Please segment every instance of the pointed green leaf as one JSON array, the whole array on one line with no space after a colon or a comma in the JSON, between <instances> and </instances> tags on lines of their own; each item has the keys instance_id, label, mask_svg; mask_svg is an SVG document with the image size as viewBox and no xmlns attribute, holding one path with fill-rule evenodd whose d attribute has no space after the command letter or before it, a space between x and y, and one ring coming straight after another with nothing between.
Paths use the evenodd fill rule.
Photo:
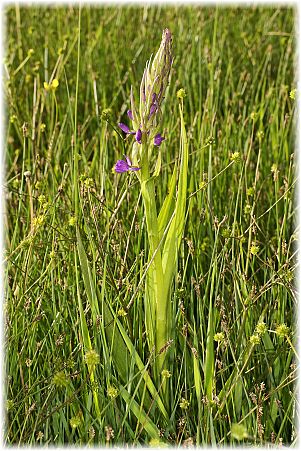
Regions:
<instances>
[{"instance_id":1,"label":"pointed green leaf","mask_svg":"<svg viewBox=\"0 0 301 451\"><path fill-rule=\"evenodd\" d=\"M149 391L165 418L168 418L167 412L157 391L147 371L145 371L145 366L142 361L135 348L118 318L112 307L103 300L103 315L105 331L108 340L112 350L112 354L114 362L124 382L127 382L127 371L129 367L130 360L133 358L139 370L142 374ZM91 272L88 260L82 242L79 232L77 230L77 241L83 278L88 299L92 310L92 304L98 303L97 296L93 280L91 276Z\"/></svg>"},{"instance_id":2,"label":"pointed green leaf","mask_svg":"<svg viewBox=\"0 0 301 451\"><path fill-rule=\"evenodd\" d=\"M184 228L186 209L187 187L188 154L188 145L182 109L180 105L181 131L181 139L180 143L181 153L181 158L179 172L179 178L177 198L176 201L175 214L166 237L162 255L162 261L165 285L168 290L175 271L176 270L177 256L178 249L180 244Z\"/></svg>"},{"instance_id":3,"label":"pointed green leaf","mask_svg":"<svg viewBox=\"0 0 301 451\"><path fill-rule=\"evenodd\" d=\"M158 429L149 417L133 398L132 398L128 392L124 387L120 385L119 387L120 393L127 405L131 410L134 414L139 422L147 432L151 438L153 438L157 439L159 435L159 433Z\"/></svg>"},{"instance_id":4,"label":"pointed green leaf","mask_svg":"<svg viewBox=\"0 0 301 451\"><path fill-rule=\"evenodd\" d=\"M177 178L177 164L175 164L171 180L169 186L169 192L167 196L166 196L162 206L158 217L158 227L160 239L160 241L171 217L175 207L175 201L174 196Z\"/></svg>"}]
</instances>

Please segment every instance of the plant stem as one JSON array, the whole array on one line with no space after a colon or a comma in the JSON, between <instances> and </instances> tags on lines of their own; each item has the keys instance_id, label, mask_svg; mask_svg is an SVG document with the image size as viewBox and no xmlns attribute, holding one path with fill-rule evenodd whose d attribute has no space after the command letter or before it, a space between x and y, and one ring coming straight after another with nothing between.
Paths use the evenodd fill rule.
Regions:
<instances>
[{"instance_id":1,"label":"plant stem","mask_svg":"<svg viewBox=\"0 0 301 451\"><path fill-rule=\"evenodd\" d=\"M152 303L150 307L152 316L155 320L156 327L155 334L155 347L157 355L168 339L167 332L166 304L167 300L164 284L161 252L158 248L160 240L159 239L158 226L157 211L155 199L155 193L154 180L149 176L148 157L148 152L147 145L142 144L141 155L142 153L142 167L140 177L142 198L143 198L147 229L150 251L150 259L156 251L156 253L151 268L154 275L154 296L149 295ZM163 363L164 355L159 355L156 362L157 378Z\"/></svg>"}]
</instances>

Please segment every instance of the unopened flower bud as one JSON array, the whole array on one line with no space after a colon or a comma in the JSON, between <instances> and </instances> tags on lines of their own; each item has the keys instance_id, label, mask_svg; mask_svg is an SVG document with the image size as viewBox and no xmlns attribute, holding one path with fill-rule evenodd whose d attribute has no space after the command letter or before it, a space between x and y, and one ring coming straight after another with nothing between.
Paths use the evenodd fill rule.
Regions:
<instances>
[{"instance_id":1,"label":"unopened flower bud","mask_svg":"<svg viewBox=\"0 0 301 451\"><path fill-rule=\"evenodd\" d=\"M158 116L168 83L173 59L171 51L172 45L172 36L169 29L164 29L160 46L151 64L151 60L146 64L140 88L140 117L143 128L147 131L151 127L156 127L158 124ZM131 103L134 119L135 121L135 109L132 101Z\"/></svg>"}]
</instances>

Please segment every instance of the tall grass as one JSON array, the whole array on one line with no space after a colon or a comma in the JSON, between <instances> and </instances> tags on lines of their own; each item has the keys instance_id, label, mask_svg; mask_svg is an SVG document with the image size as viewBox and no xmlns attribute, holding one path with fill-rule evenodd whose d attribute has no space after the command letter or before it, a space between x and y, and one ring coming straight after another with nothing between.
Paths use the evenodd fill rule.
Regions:
<instances>
[{"instance_id":1,"label":"tall grass","mask_svg":"<svg viewBox=\"0 0 301 451\"><path fill-rule=\"evenodd\" d=\"M121 444L221 445L242 443L256 445L296 443L296 356L294 323L296 296L294 284L296 227L295 222L294 188L296 181L294 147L295 82L294 77L294 9L276 7L224 8L143 6L109 7L21 7L17 4L6 9L5 93L7 109L6 143L5 228L6 252L6 323L5 327L7 412L6 439L9 444ZM150 267L148 242L141 192L135 174L113 174L111 169L127 145L115 125L126 117L131 85L137 90L147 58L156 50L163 29L168 26L173 34L175 62L163 109L163 128L167 138L161 145L161 171L154 181L157 212L166 200L169 212L174 209L175 196L166 197L170 191L178 193L180 180L172 169L180 166L180 142L185 122L189 155L184 233L179 236L179 251L164 257L177 263L168 306L173 339L166 342L161 351L166 372L156 376L156 353L146 338L144 297ZM184 88L183 119L179 113L178 88ZM162 213L157 220L164 225L173 219ZM169 239L160 228L162 241Z\"/></svg>"}]
</instances>

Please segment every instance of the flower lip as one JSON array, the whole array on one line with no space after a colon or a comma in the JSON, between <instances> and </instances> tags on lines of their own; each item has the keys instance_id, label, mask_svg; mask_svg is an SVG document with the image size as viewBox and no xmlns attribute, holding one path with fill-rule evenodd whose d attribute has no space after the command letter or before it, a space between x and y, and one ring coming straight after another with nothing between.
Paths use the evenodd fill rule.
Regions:
<instances>
[{"instance_id":1,"label":"flower lip","mask_svg":"<svg viewBox=\"0 0 301 451\"><path fill-rule=\"evenodd\" d=\"M160 146L163 140L164 140L166 139L162 136L161 135L159 132L156 136L155 134L154 141L154 145L156 146Z\"/></svg>"},{"instance_id":2,"label":"flower lip","mask_svg":"<svg viewBox=\"0 0 301 451\"><path fill-rule=\"evenodd\" d=\"M115 165L114 168L115 172L118 173L122 173L130 171L137 171L141 169L140 167L132 166L132 163L130 159L127 155L124 155L125 160L118 160Z\"/></svg>"},{"instance_id":3,"label":"flower lip","mask_svg":"<svg viewBox=\"0 0 301 451\"><path fill-rule=\"evenodd\" d=\"M116 163L114 168L116 173L123 173L128 171L129 170L129 166L127 162L123 160L118 160Z\"/></svg>"}]
</instances>

